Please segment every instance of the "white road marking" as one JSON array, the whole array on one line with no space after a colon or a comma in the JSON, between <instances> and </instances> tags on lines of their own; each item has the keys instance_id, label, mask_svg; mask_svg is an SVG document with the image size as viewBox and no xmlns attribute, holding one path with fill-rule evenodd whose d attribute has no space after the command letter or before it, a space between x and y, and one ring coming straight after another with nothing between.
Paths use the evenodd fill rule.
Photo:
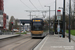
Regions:
<instances>
[{"instance_id":1,"label":"white road marking","mask_svg":"<svg viewBox=\"0 0 75 50\"><path fill-rule=\"evenodd\" d=\"M42 49L48 39L48 36L42 45L39 50L43 50Z\"/></svg>"}]
</instances>

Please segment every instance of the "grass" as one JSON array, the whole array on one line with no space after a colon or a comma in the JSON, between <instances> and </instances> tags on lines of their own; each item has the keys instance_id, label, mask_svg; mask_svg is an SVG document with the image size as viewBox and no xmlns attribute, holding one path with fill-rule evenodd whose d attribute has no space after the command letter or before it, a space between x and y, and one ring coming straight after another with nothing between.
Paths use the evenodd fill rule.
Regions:
<instances>
[{"instance_id":1,"label":"grass","mask_svg":"<svg viewBox=\"0 0 75 50\"><path fill-rule=\"evenodd\" d=\"M47 32L49 30L44 30L44 32Z\"/></svg>"},{"instance_id":2,"label":"grass","mask_svg":"<svg viewBox=\"0 0 75 50\"><path fill-rule=\"evenodd\" d=\"M71 30L71 34L75 36L75 30ZM69 33L68 29L67 31L66 29L66 33Z\"/></svg>"},{"instance_id":3,"label":"grass","mask_svg":"<svg viewBox=\"0 0 75 50\"><path fill-rule=\"evenodd\" d=\"M28 33L24 32L22 33L21 34L26 34ZM16 34L20 34L20 33L16 33Z\"/></svg>"}]
</instances>

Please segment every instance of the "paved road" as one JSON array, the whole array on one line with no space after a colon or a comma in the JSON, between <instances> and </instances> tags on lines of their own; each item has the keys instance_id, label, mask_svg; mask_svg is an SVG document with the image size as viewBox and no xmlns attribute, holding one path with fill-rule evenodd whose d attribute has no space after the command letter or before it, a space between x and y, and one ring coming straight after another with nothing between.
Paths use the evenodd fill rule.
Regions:
<instances>
[{"instance_id":1,"label":"paved road","mask_svg":"<svg viewBox=\"0 0 75 50\"><path fill-rule=\"evenodd\" d=\"M27 35L23 35L19 37L6 39L5 40L1 40L0 43L0 50L30 50L39 43L42 39L31 39L30 35L29 34Z\"/></svg>"}]
</instances>

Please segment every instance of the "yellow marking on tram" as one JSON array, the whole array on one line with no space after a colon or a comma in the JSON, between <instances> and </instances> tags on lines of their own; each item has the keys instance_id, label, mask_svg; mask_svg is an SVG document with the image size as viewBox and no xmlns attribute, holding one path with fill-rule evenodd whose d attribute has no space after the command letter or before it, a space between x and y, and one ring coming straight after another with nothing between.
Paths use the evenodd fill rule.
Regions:
<instances>
[{"instance_id":1,"label":"yellow marking on tram","mask_svg":"<svg viewBox=\"0 0 75 50\"><path fill-rule=\"evenodd\" d=\"M32 34L42 34L44 32L42 31L31 31Z\"/></svg>"},{"instance_id":2,"label":"yellow marking on tram","mask_svg":"<svg viewBox=\"0 0 75 50\"><path fill-rule=\"evenodd\" d=\"M33 20L33 22L40 22L42 20Z\"/></svg>"}]
</instances>

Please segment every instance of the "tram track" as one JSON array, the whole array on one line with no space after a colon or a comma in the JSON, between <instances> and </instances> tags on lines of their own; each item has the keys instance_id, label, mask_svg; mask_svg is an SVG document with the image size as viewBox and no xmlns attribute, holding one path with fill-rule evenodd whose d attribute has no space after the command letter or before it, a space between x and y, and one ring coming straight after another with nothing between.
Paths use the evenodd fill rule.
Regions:
<instances>
[{"instance_id":1,"label":"tram track","mask_svg":"<svg viewBox=\"0 0 75 50\"><path fill-rule=\"evenodd\" d=\"M14 50L20 46L21 46L29 41L31 41L31 39L27 41L11 49Z\"/></svg>"},{"instance_id":2,"label":"tram track","mask_svg":"<svg viewBox=\"0 0 75 50\"><path fill-rule=\"evenodd\" d=\"M10 38L2 40L0 40L0 48L4 47L13 43L24 39L29 38L32 36L28 36L26 37L20 37L22 38L18 37L17 36L15 41L10 40L13 39L15 38L15 36L14 38ZM21 38L20 39L17 39L18 38L19 38ZM7 43L5 42L9 42L9 43ZM4 43L6 43L6 44L2 44ZM9 41L11 41L13 42L11 42Z\"/></svg>"},{"instance_id":3,"label":"tram track","mask_svg":"<svg viewBox=\"0 0 75 50\"><path fill-rule=\"evenodd\" d=\"M1 48L0 49L1 50L30 50L36 46L42 39L32 39L29 35L29 37L21 39L11 44L9 44Z\"/></svg>"},{"instance_id":4,"label":"tram track","mask_svg":"<svg viewBox=\"0 0 75 50\"><path fill-rule=\"evenodd\" d=\"M38 43L43 39L31 39L26 42L22 43L22 44L17 46L11 49L14 50L32 50L37 44L38 46Z\"/></svg>"}]
</instances>

